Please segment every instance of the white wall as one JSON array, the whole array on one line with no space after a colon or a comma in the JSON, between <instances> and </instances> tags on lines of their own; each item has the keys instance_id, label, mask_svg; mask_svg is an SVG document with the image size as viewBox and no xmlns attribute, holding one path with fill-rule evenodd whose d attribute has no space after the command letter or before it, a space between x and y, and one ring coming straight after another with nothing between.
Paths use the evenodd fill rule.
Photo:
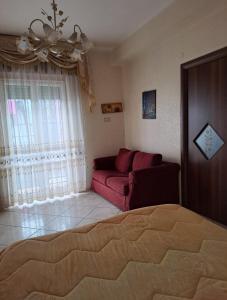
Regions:
<instances>
[{"instance_id":1,"label":"white wall","mask_svg":"<svg viewBox=\"0 0 227 300\"><path fill-rule=\"evenodd\" d=\"M85 115L88 153L87 159L88 163L88 187L90 183L93 160L96 157L116 154L119 148L124 146L150 152L159 152L163 154L165 159L180 162L180 152L181 148L180 139L181 128L180 123L180 65L187 61L218 49L227 45L227 0L178 0L161 14L152 20L127 40L113 52L95 50L90 53L93 86L96 96L97 104L93 113L88 112L88 107ZM142 91L151 89L157 89L157 120L142 120ZM104 115L101 112L101 103L120 101L124 101L124 113L120 113ZM110 117L110 122L104 122L104 117Z\"/></svg>"},{"instance_id":2,"label":"white wall","mask_svg":"<svg viewBox=\"0 0 227 300\"><path fill-rule=\"evenodd\" d=\"M185 62L223 47L227 45L227 0L177 0L173 5L168 8L161 14L146 25L122 44L114 53L114 61L123 65L123 94L125 109L125 143L127 147L152 152L159 152L163 154L165 159L176 161L180 161L180 152L181 148L180 139L181 128L180 123L180 65ZM144 90L157 89L157 120L142 120L142 112L141 97Z\"/></svg>"},{"instance_id":3,"label":"white wall","mask_svg":"<svg viewBox=\"0 0 227 300\"><path fill-rule=\"evenodd\" d=\"M94 50L89 54L89 58L91 69L91 76L92 84L97 103L93 113L89 113L87 103L85 106L85 123L87 146L88 178L87 176L88 188L90 184L93 162L93 158L111 155L117 154L119 148L124 146L124 120L123 113L105 114L101 114L101 103L116 102L122 101L121 67L112 66L111 51ZM110 118L110 122L104 122L104 118Z\"/></svg>"}]
</instances>

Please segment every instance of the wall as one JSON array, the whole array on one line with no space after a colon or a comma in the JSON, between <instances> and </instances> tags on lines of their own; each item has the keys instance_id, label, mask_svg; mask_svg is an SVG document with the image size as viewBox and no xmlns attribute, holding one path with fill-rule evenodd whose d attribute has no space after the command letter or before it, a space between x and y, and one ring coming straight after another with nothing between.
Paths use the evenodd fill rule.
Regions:
<instances>
[{"instance_id":1,"label":"wall","mask_svg":"<svg viewBox=\"0 0 227 300\"><path fill-rule=\"evenodd\" d=\"M127 147L147 151L163 153L165 159L176 161L180 161L180 136L181 132L180 119L180 65L185 62L223 47L227 45L227 0L178 0L161 14L152 20L127 40L118 48L114 51L113 58L115 62L122 65L123 75L123 94L125 109L125 143ZM157 120L142 120L141 95L143 90L157 89Z\"/></svg>"},{"instance_id":2,"label":"wall","mask_svg":"<svg viewBox=\"0 0 227 300\"><path fill-rule=\"evenodd\" d=\"M121 69L117 66L112 66L111 51L97 50L97 49L90 52L89 59L91 70L91 77L93 90L96 97L96 101L97 103L93 113L88 112L88 106L84 107L85 111L85 127L87 146L87 153L88 171L87 182L89 188L93 163L93 158L111 155L117 154L119 148L124 146L124 118L123 113L107 114L101 114L101 103L106 103L111 102L122 101ZM110 118L110 122L104 122L104 118Z\"/></svg>"}]
</instances>

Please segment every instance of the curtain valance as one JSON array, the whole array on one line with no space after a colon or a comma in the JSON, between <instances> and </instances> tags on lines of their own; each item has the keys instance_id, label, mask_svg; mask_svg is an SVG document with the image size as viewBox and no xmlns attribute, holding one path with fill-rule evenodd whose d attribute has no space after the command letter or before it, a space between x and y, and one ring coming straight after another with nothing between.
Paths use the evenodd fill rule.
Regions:
<instances>
[{"instance_id":1,"label":"curtain valance","mask_svg":"<svg viewBox=\"0 0 227 300\"><path fill-rule=\"evenodd\" d=\"M83 62L76 62L73 64L66 59L62 58L58 58L54 56L50 53L48 57L50 63L62 69L67 70L73 70L77 76L79 80L81 88L85 91L88 97L89 103L89 108L91 112L95 104L95 98L92 91L90 83L88 63L87 55L83 55ZM20 54L17 50L16 44L17 36L11 35L0 35L0 62L11 64L22 65L40 63L37 57L33 54Z\"/></svg>"}]
</instances>

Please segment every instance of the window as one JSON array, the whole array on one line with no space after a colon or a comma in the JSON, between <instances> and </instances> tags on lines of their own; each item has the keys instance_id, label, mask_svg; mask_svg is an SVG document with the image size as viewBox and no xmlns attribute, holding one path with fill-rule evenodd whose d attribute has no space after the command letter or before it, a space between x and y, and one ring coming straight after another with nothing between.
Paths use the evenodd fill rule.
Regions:
<instances>
[{"instance_id":1,"label":"window","mask_svg":"<svg viewBox=\"0 0 227 300\"><path fill-rule=\"evenodd\" d=\"M1 147L0 158L0 187L4 192L4 196L11 205L18 204L31 203L35 200L44 200L48 198L61 197L84 190L86 186L86 177L85 156L79 93L77 79L74 73L63 72L48 65L38 67L12 68L6 72L0 70L0 143Z\"/></svg>"},{"instance_id":2,"label":"window","mask_svg":"<svg viewBox=\"0 0 227 300\"><path fill-rule=\"evenodd\" d=\"M63 131L63 109L61 101L61 86L38 86L36 90L38 97L34 100L32 100L33 91L31 86L22 87L15 85L7 85L8 97L7 98L8 124L9 135L11 143L15 146L20 145L24 147L32 145L35 145L38 140L40 145L49 144L51 139L51 144L62 145ZM40 125L44 131L40 135ZM40 115L42 122L40 124Z\"/></svg>"}]
</instances>

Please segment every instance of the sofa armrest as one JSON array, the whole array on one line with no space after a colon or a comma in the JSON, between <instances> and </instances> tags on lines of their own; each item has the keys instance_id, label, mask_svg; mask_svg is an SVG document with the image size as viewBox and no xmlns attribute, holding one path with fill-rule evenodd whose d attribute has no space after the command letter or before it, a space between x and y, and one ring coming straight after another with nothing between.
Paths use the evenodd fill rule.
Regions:
<instances>
[{"instance_id":1,"label":"sofa armrest","mask_svg":"<svg viewBox=\"0 0 227 300\"><path fill-rule=\"evenodd\" d=\"M114 170L115 168L115 162L116 156L108 156L110 157L106 157L98 158L94 159L94 170Z\"/></svg>"},{"instance_id":2,"label":"sofa armrest","mask_svg":"<svg viewBox=\"0 0 227 300\"><path fill-rule=\"evenodd\" d=\"M144 206L156 205L160 204L169 203L179 203L179 174L180 166L175 163L163 163L163 164L149 168L133 171L129 175L129 188L130 190L128 200L128 209L132 209Z\"/></svg>"}]
</instances>

